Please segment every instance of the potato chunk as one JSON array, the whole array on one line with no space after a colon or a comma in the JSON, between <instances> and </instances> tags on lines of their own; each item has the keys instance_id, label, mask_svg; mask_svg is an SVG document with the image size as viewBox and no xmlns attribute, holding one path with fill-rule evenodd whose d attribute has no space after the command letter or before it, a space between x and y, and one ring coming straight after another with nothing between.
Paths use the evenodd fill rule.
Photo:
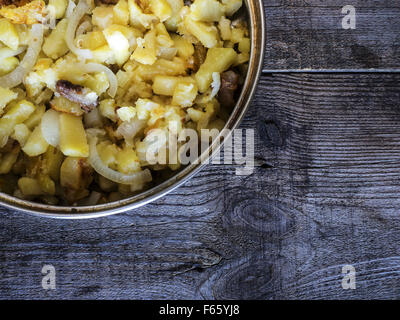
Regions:
<instances>
[{"instance_id":1,"label":"potato chunk","mask_svg":"<svg viewBox=\"0 0 400 320\"><path fill-rule=\"evenodd\" d=\"M0 19L0 41L7 46L13 50L17 50L19 45L19 37L18 33L16 29L12 23L6 19Z\"/></svg>"},{"instance_id":2,"label":"potato chunk","mask_svg":"<svg viewBox=\"0 0 400 320\"><path fill-rule=\"evenodd\" d=\"M55 14L55 18L58 19L62 18L64 15L66 11L68 4L68 0L49 0L49 3L48 7L53 7L54 12Z\"/></svg>"},{"instance_id":3,"label":"potato chunk","mask_svg":"<svg viewBox=\"0 0 400 320\"><path fill-rule=\"evenodd\" d=\"M189 57L193 56L194 52L194 47L192 43L188 40L181 36L174 34L176 35L172 35L172 40L174 41L174 45L175 47L178 51L178 56L179 56L185 59L189 59Z\"/></svg>"},{"instance_id":4,"label":"potato chunk","mask_svg":"<svg viewBox=\"0 0 400 320\"><path fill-rule=\"evenodd\" d=\"M0 120L0 146L4 146L7 142L8 138L13 132L15 125L19 124L23 122L28 119L31 114L35 111L35 107L32 103L25 100L22 100L11 107Z\"/></svg>"},{"instance_id":5,"label":"potato chunk","mask_svg":"<svg viewBox=\"0 0 400 320\"><path fill-rule=\"evenodd\" d=\"M39 182L35 179L27 177L23 177L18 180L18 186L24 196L38 196L43 194L43 192L41 189Z\"/></svg>"},{"instance_id":6,"label":"potato chunk","mask_svg":"<svg viewBox=\"0 0 400 320\"><path fill-rule=\"evenodd\" d=\"M57 182L59 181L60 172L60 168L64 159L64 157L62 153L56 148L50 145L46 152L43 156L43 160L45 165L47 174L48 174L51 179Z\"/></svg>"},{"instance_id":7,"label":"potato chunk","mask_svg":"<svg viewBox=\"0 0 400 320\"><path fill-rule=\"evenodd\" d=\"M120 150L117 154L117 161L118 171L127 174L131 174L135 172L137 172L141 170L140 163L139 159L136 153L132 148L126 147L124 149Z\"/></svg>"},{"instance_id":8,"label":"potato chunk","mask_svg":"<svg viewBox=\"0 0 400 320\"><path fill-rule=\"evenodd\" d=\"M18 97L18 94L11 90L6 88L0 87L0 113L2 113L2 111L8 103L14 100Z\"/></svg>"},{"instance_id":9,"label":"potato chunk","mask_svg":"<svg viewBox=\"0 0 400 320\"><path fill-rule=\"evenodd\" d=\"M227 16L231 16L239 10L242 6L242 0L222 0L222 2L225 8L225 13Z\"/></svg>"},{"instance_id":10,"label":"potato chunk","mask_svg":"<svg viewBox=\"0 0 400 320\"><path fill-rule=\"evenodd\" d=\"M145 35L144 39L140 39L140 37L137 41L137 45L138 45L131 57L133 59L140 63L147 65L152 65L156 62L157 58L156 36L156 32L155 30L151 30Z\"/></svg>"},{"instance_id":11,"label":"potato chunk","mask_svg":"<svg viewBox=\"0 0 400 320\"><path fill-rule=\"evenodd\" d=\"M234 49L230 48L213 48L209 49L205 62L200 67L198 71L195 76L196 81L200 92L204 93L210 86L212 82L212 74L215 72L221 73L225 71L236 61L237 55Z\"/></svg>"},{"instance_id":12,"label":"potato chunk","mask_svg":"<svg viewBox=\"0 0 400 320\"><path fill-rule=\"evenodd\" d=\"M195 37L207 48L211 48L215 47L218 43L218 31L216 27L211 24L206 23L201 21L196 21L192 19L190 15L187 15L184 19L184 25L189 32Z\"/></svg>"},{"instance_id":13,"label":"potato chunk","mask_svg":"<svg viewBox=\"0 0 400 320\"><path fill-rule=\"evenodd\" d=\"M129 21L129 9L127 0L119 0L117 4L113 7L114 17L114 23L115 23L123 25L128 25Z\"/></svg>"},{"instance_id":14,"label":"potato chunk","mask_svg":"<svg viewBox=\"0 0 400 320\"><path fill-rule=\"evenodd\" d=\"M20 146L16 145L10 152L4 155L0 162L0 174L6 174L10 172L13 166L17 160L18 156L20 152Z\"/></svg>"},{"instance_id":15,"label":"potato chunk","mask_svg":"<svg viewBox=\"0 0 400 320\"><path fill-rule=\"evenodd\" d=\"M178 84L182 83L183 84L196 84L196 82L193 78L189 77L183 77L165 76L159 75L154 78L153 85L153 92L156 94L160 95L173 96L174 94L175 88L176 88Z\"/></svg>"},{"instance_id":16,"label":"potato chunk","mask_svg":"<svg viewBox=\"0 0 400 320\"><path fill-rule=\"evenodd\" d=\"M114 14L113 9L112 7L99 6L94 8L92 16L92 21L94 25L99 27L100 29L104 29L111 25L113 22L114 18Z\"/></svg>"},{"instance_id":17,"label":"potato chunk","mask_svg":"<svg viewBox=\"0 0 400 320\"><path fill-rule=\"evenodd\" d=\"M0 76L6 75L7 74L14 70L18 65L19 63L19 61L17 57L7 57L0 61Z\"/></svg>"},{"instance_id":18,"label":"potato chunk","mask_svg":"<svg viewBox=\"0 0 400 320\"><path fill-rule=\"evenodd\" d=\"M24 124L19 124L15 126L14 131L14 132L11 137L17 141L23 147L31 134L31 132L28 127Z\"/></svg>"},{"instance_id":19,"label":"potato chunk","mask_svg":"<svg viewBox=\"0 0 400 320\"><path fill-rule=\"evenodd\" d=\"M68 19L63 19L58 23L56 27L46 39L43 46L43 52L49 57L55 60L67 53L69 49L64 38L67 29L68 23Z\"/></svg>"},{"instance_id":20,"label":"potato chunk","mask_svg":"<svg viewBox=\"0 0 400 320\"><path fill-rule=\"evenodd\" d=\"M219 21L224 14L224 7L219 1L215 0L195 0L191 7L192 16L194 20L202 21L207 22L212 22Z\"/></svg>"},{"instance_id":21,"label":"potato chunk","mask_svg":"<svg viewBox=\"0 0 400 320\"><path fill-rule=\"evenodd\" d=\"M28 3L23 6L18 7L12 6L5 6L0 9L0 15L8 19L12 22L16 24L26 24L31 25L37 23L41 23L45 15L46 7L46 3L42 0L35 0Z\"/></svg>"},{"instance_id":22,"label":"potato chunk","mask_svg":"<svg viewBox=\"0 0 400 320\"><path fill-rule=\"evenodd\" d=\"M120 29L116 24L112 27L106 28L103 32L109 46L113 52L116 61L120 66L126 62L130 56L131 52L129 51L130 45L128 40Z\"/></svg>"},{"instance_id":23,"label":"potato chunk","mask_svg":"<svg viewBox=\"0 0 400 320\"><path fill-rule=\"evenodd\" d=\"M198 91L197 86L196 84L188 83L187 84L183 83L179 83L176 87L174 91L172 103L173 105L177 105L183 107L188 107L192 106L194 101L197 96Z\"/></svg>"},{"instance_id":24,"label":"potato chunk","mask_svg":"<svg viewBox=\"0 0 400 320\"><path fill-rule=\"evenodd\" d=\"M181 9L184 7L184 1L182 0L167 0L171 8L171 17L165 21L165 25L169 31L173 31L173 32L177 31L178 25L178 24L182 22L182 18L180 14Z\"/></svg>"},{"instance_id":25,"label":"potato chunk","mask_svg":"<svg viewBox=\"0 0 400 320\"><path fill-rule=\"evenodd\" d=\"M87 141L86 134L83 125L81 117L74 116L69 114L64 113L60 115L60 148L63 154L67 156L78 157L89 157L89 147Z\"/></svg>"},{"instance_id":26,"label":"potato chunk","mask_svg":"<svg viewBox=\"0 0 400 320\"><path fill-rule=\"evenodd\" d=\"M27 141L22 149L28 156L33 157L40 155L46 152L49 145L44 138L42 134L41 125L38 125L29 137Z\"/></svg>"},{"instance_id":27,"label":"potato chunk","mask_svg":"<svg viewBox=\"0 0 400 320\"><path fill-rule=\"evenodd\" d=\"M165 0L150 0L150 7L153 13L159 18L161 22L163 22L170 18L172 14L172 10L170 4Z\"/></svg>"},{"instance_id":28,"label":"potato chunk","mask_svg":"<svg viewBox=\"0 0 400 320\"><path fill-rule=\"evenodd\" d=\"M71 115L80 116L84 114L84 113L80 105L65 98L61 96L57 97L56 97L50 101L51 108L57 111L64 113L73 114Z\"/></svg>"},{"instance_id":29,"label":"potato chunk","mask_svg":"<svg viewBox=\"0 0 400 320\"><path fill-rule=\"evenodd\" d=\"M77 157L67 157L63 162L61 166L60 173L60 178L61 186L68 189L77 190L75 191L84 190L89 185L92 180L91 173L92 170L90 169L86 159Z\"/></svg>"}]
</instances>

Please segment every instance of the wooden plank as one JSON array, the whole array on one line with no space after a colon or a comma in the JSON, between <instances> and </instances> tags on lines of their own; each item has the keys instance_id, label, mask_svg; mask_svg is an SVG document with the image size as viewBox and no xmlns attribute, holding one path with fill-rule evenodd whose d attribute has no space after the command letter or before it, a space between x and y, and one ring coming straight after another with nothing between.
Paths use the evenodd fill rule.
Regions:
<instances>
[{"instance_id":1,"label":"wooden plank","mask_svg":"<svg viewBox=\"0 0 400 320\"><path fill-rule=\"evenodd\" d=\"M345 69L349 70L360 69L400 69L400 26L397 22L400 17L400 3L395 0L378 1L370 0L356 0L345 2L337 0L322 1L316 0L265 0L266 26L266 49L264 70L306 70L311 69L336 70ZM346 5L353 5L356 10L356 29L343 30L342 25L343 16L342 7Z\"/></svg>"},{"instance_id":2,"label":"wooden plank","mask_svg":"<svg viewBox=\"0 0 400 320\"><path fill-rule=\"evenodd\" d=\"M137 298L227 298L231 299L302 298L400 298L400 215L400 110L398 106L400 95L400 74L351 75L341 74L329 75L292 75L264 75L256 97L243 123L243 128L255 128L257 132L256 151L258 167L253 175L246 177L235 176L234 166L211 165L173 193L141 209L115 216L87 221L61 221L42 219L2 209L0 223L0 298ZM57 274L57 291L46 291L41 288L41 269L44 264L54 264ZM356 269L357 290L341 289L341 269L343 264L353 264Z\"/></svg>"}]
</instances>

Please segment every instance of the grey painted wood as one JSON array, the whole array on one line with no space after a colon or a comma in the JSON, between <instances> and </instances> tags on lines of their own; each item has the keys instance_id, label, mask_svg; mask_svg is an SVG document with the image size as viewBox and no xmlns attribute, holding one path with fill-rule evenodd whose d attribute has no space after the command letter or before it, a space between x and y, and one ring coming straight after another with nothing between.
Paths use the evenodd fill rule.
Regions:
<instances>
[{"instance_id":1,"label":"grey painted wood","mask_svg":"<svg viewBox=\"0 0 400 320\"><path fill-rule=\"evenodd\" d=\"M265 70L308 69L381 69L391 68L400 69L400 26L397 22L400 17L400 3L396 0L354 0L350 1L332 0L327 1L313 0L264 0L266 17L267 37L265 64ZM346 5L353 5L356 10L356 29L343 30L342 25L342 19L346 15L342 13L342 8Z\"/></svg>"},{"instance_id":2,"label":"grey painted wood","mask_svg":"<svg viewBox=\"0 0 400 320\"><path fill-rule=\"evenodd\" d=\"M399 243L400 175L400 74L273 74L264 73L256 97L242 125L256 130L256 149L257 167L253 176L241 177L235 175L235 166L210 165L191 180L171 194L143 208L115 216L87 221L60 221L43 219L0 208L0 299L15 298L61 299L118 298L152 299L157 298L294 299L383 298L398 299L400 295L400 247ZM264 70L350 69L365 72L366 68L399 68L399 2L391 0L380 1L298 0L265 0L268 34ZM341 6L352 3L357 9L357 30L341 30ZM54 264L57 274L57 290L46 291L41 288L41 267L46 264ZM351 263L356 269L357 290L342 290L342 267Z\"/></svg>"},{"instance_id":3,"label":"grey painted wood","mask_svg":"<svg viewBox=\"0 0 400 320\"><path fill-rule=\"evenodd\" d=\"M0 298L78 298L125 298L148 299L152 298L213 299L292 299L385 298L398 299L400 295L400 124L400 74L336 74L330 75L294 74L290 75L264 75L255 99L243 123L243 128L255 128L257 168L253 175L246 177L235 176L235 166L210 165L190 181L169 195L143 208L120 215L88 221L61 221L42 219L2 209L0 223ZM41 288L41 269L44 264L53 264L57 272L57 290L47 292ZM351 263L356 269L357 290L342 290L342 267Z\"/></svg>"}]
</instances>

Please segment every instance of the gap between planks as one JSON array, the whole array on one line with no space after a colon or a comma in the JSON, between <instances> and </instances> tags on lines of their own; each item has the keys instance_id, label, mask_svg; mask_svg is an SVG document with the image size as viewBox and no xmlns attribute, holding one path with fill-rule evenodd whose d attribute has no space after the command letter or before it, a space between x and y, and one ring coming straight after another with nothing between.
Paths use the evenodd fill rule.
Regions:
<instances>
[{"instance_id":1,"label":"gap between planks","mask_svg":"<svg viewBox=\"0 0 400 320\"><path fill-rule=\"evenodd\" d=\"M284 70L274 69L264 69L262 70L262 74L281 73L400 73L400 69L393 69L389 68L387 69L288 69Z\"/></svg>"}]
</instances>

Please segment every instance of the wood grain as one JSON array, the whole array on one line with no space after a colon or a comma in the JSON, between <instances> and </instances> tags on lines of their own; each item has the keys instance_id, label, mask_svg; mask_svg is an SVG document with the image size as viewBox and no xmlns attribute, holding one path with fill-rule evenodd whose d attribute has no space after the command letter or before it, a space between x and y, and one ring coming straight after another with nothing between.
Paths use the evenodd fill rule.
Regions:
<instances>
[{"instance_id":1,"label":"wood grain","mask_svg":"<svg viewBox=\"0 0 400 320\"><path fill-rule=\"evenodd\" d=\"M378 1L374 0L355 0L346 2L337 0L322 1L318 0L264 0L266 20L266 49L264 70L298 70L317 69L333 70L348 69L352 70L363 69L400 69L400 26L397 22L400 17L400 3L395 0ZM346 30L342 28L342 20L344 16L341 9L346 5L353 5L356 10L356 30Z\"/></svg>"},{"instance_id":2,"label":"wood grain","mask_svg":"<svg viewBox=\"0 0 400 320\"><path fill-rule=\"evenodd\" d=\"M241 127L256 129L256 156L258 165L253 176L235 176L235 166L210 165L191 180L171 194L138 210L110 217L86 221L61 221L42 219L1 208L0 231L0 298L69 299L109 298L114 299L277 299L400 298L400 196L400 110L398 106L400 95L400 75L392 74L265 74L262 78L256 97ZM47 292L41 288L41 269L44 264L54 264L57 274L57 290ZM343 290L341 286L341 269L347 263L356 267L357 290Z\"/></svg>"}]
</instances>

